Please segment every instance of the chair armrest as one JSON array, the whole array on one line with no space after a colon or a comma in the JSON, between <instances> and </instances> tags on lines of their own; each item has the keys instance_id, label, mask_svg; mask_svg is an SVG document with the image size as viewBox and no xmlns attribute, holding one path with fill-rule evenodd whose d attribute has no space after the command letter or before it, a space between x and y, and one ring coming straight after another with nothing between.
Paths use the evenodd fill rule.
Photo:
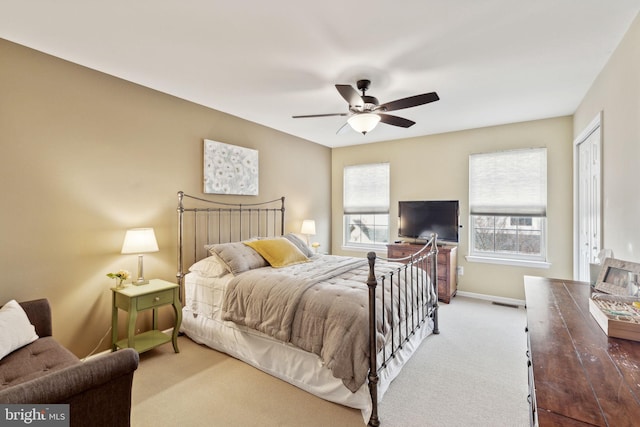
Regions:
<instances>
[{"instance_id":1,"label":"chair armrest","mask_svg":"<svg viewBox=\"0 0 640 427\"><path fill-rule=\"evenodd\" d=\"M39 299L19 303L20 305L26 313L30 321L34 325L37 335L40 337L52 336L52 318L50 305L47 299Z\"/></svg>"},{"instance_id":2,"label":"chair armrest","mask_svg":"<svg viewBox=\"0 0 640 427\"><path fill-rule=\"evenodd\" d=\"M7 403L54 404L58 403L70 404L70 412L71 426L88 425L96 427L126 426L130 425L131 402L131 394L133 375L138 366L139 356L135 350L127 348L107 355L99 356L20 384L0 390L0 402Z\"/></svg>"}]
</instances>

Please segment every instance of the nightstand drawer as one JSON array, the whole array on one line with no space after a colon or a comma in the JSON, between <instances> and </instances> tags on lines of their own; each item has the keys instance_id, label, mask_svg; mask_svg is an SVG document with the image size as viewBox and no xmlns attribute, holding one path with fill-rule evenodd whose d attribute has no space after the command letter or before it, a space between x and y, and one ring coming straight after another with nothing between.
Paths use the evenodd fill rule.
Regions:
<instances>
[{"instance_id":1,"label":"nightstand drawer","mask_svg":"<svg viewBox=\"0 0 640 427\"><path fill-rule=\"evenodd\" d=\"M173 303L174 297L174 289L167 290L151 294L141 296L137 298L137 310L143 310L167 304Z\"/></svg>"}]
</instances>

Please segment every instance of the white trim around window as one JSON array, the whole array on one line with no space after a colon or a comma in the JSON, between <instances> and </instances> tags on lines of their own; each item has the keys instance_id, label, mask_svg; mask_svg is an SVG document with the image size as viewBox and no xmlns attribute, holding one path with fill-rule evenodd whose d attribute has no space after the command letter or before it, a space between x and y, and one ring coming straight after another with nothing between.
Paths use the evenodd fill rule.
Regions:
<instances>
[{"instance_id":1,"label":"white trim around window","mask_svg":"<svg viewBox=\"0 0 640 427\"><path fill-rule=\"evenodd\" d=\"M513 266L534 268L545 269L549 269L552 264L547 261L539 261L519 259L515 259L492 257L484 257L472 255L468 255L464 258L470 262L505 265Z\"/></svg>"}]
</instances>

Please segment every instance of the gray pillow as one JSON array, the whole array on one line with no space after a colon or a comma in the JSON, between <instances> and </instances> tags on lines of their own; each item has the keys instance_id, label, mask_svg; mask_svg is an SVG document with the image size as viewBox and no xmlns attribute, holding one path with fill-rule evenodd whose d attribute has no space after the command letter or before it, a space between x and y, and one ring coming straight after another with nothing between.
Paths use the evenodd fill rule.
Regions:
<instances>
[{"instance_id":1,"label":"gray pillow","mask_svg":"<svg viewBox=\"0 0 640 427\"><path fill-rule=\"evenodd\" d=\"M304 241L294 234L293 233L289 233L283 236L296 246L306 257L310 257L314 255L314 252L307 245Z\"/></svg>"},{"instance_id":2,"label":"gray pillow","mask_svg":"<svg viewBox=\"0 0 640 427\"><path fill-rule=\"evenodd\" d=\"M213 245L209 248L210 253L217 255L224 263L232 274L238 274L252 269L264 267L269 265L265 259L260 254L250 247L241 242L234 242L230 243L226 243Z\"/></svg>"}]
</instances>

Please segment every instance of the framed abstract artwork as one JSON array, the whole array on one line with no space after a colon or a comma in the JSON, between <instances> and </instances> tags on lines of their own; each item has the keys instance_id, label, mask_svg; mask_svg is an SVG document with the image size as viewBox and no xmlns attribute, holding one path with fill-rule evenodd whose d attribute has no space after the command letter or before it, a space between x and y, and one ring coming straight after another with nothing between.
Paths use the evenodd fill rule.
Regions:
<instances>
[{"instance_id":1,"label":"framed abstract artwork","mask_svg":"<svg viewBox=\"0 0 640 427\"><path fill-rule=\"evenodd\" d=\"M259 172L258 151L247 148L204 139L204 193L213 194L254 195L258 195L259 179Z\"/></svg>"}]
</instances>

